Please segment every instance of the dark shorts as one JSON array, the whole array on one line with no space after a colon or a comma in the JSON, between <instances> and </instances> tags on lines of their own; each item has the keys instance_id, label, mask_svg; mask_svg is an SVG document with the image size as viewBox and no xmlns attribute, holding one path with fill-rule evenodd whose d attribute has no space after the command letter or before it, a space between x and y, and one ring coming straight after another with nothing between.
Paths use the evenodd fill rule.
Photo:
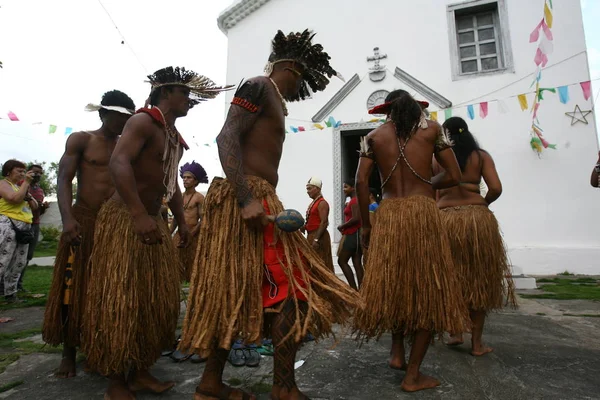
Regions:
<instances>
[{"instance_id":1,"label":"dark shorts","mask_svg":"<svg viewBox=\"0 0 600 400\"><path fill-rule=\"evenodd\" d=\"M29 245L28 249L27 260L30 261L33 257L34 252L38 242L40 230L40 225L38 224L32 224L31 227L32 231L34 235L34 240Z\"/></svg>"},{"instance_id":2,"label":"dark shorts","mask_svg":"<svg viewBox=\"0 0 600 400\"><path fill-rule=\"evenodd\" d=\"M341 242L341 251L350 252L348 253L355 254L360 251L360 230L352 234L343 235Z\"/></svg>"}]
</instances>

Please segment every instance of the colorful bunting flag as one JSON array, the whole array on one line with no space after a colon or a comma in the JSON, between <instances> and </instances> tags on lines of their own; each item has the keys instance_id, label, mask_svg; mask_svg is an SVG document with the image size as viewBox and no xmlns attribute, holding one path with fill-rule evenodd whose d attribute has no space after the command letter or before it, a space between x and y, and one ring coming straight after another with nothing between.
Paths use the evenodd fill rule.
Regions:
<instances>
[{"instance_id":1,"label":"colorful bunting flag","mask_svg":"<svg viewBox=\"0 0 600 400\"><path fill-rule=\"evenodd\" d=\"M552 28L553 20L553 16L551 11L547 4L545 4L544 7L544 14L546 23L549 28Z\"/></svg>"},{"instance_id":2,"label":"colorful bunting flag","mask_svg":"<svg viewBox=\"0 0 600 400\"><path fill-rule=\"evenodd\" d=\"M303 132L305 131L305 128L303 126L299 126L298 129L298 131Z\"/></svg>"},{"instance_id":3,"label":"colorful bunting flag","mask_svg":"<svg viewBox=\"0 0 600 400\"><path fill-rule=\"evenodd\" d=\"M518 100L522 111L526 110L529 108L526 94L521 94L519 95L518 96Z\"/></svg>"},{"instance_id":4,"label":"colorful bunting flag","mask_svg":"<svg viewBox=\"0 0 600 400\"><path fill-rule=\"evenodd\" d=\"M448 108L444 110L445 116L445 120L447 120L452 117L452 109L450 108Z\"/></svg>"},{"instance_id":5,"label":"colorful bunting flag","mask_svg":"<svg viewBox=\"0 0 600 400\"><path fill-rule=\"evenodd\" d=\"M292 132L296 133L298 132L298 128L294 127L295 126L290 126L290 128L292 131Z\"/></svg>"},{"instance_id":6,"label":"colorful bunting flag","mask_svg":"<svg viewBox=\"0 0 600 400\"><path fill-rule=\"evenodd\" d=\"M544 100L543 96L543 92L546 91L553 92L551 93L556 93L556 89L554 88L540 88L538 92L538 101Z\"/></svg>"},{"instance_id":7,"label":"colorful bunting flag","mask_svg":"<svg viewBox=\"0 0 600 400\"><path fill-rule=\"evenodd\" d=\"M591 82L589 81L585 81L587 82L581 82L580 85L583 91L583 93L585 100L589 100L589 99L591 96Z\"/></svg>"},{"instance_id":8,"label":"colorful bunting flag","mask_svg":"<svg viewBox=\"0 0 600 400\"><path fill-rule=\"evenodd\" d=\"M49 134L53 134L56 133L57 127L56 125L50 125L49 128Z\"/></svg>"},{"instance_id":9,"label":"colorful bunting flag","mask_svg":"<svg viewBox=\"0 0 600 400\"><path fill-rule=\"evenodd\" d=\"M467 107L467 111L468 115L471 120L474 120L475 116L474 112L474 108L473 105L468 105Z\"/></svg>"},{"instance_id":10,"label":"colorful bunting flag","mask_svg":"<svg viewBox=\"0 0 600 400\"><path fill-rule=\"evenodd\" d=\"M7 116L8 114L8 118L12 121L19 121L18 116L17 118L16 114L11 111L8 111Z\"/></svg>"},{"instance_id":11,"label":"colorful bunting flag","mask_svg":"<svg viewBox=\"0 0 600 400\"><path fill-rule=\"evenodd\" d=\"M325 128L320 124L316 123L312 125L314 126L314 127L320 130L322 130Z\"/></svg>"},{"instance_id":12,"label":"colorful bunting flag","mask_svg":"<svg viewBox=\"0 0 600 400\"><path fill-rule=\"evenodd\" d=\"M430 112L430 119L433 121L438 121L438 115L437 111L433 111L435 112Z\"/></svg>"},{"instance_id":13,"label":"colorful bunting flag","mask_svg":"<svg viewBox=\"0 0 600 400\"><path fill-rule=\"evenodd\" d=\"M488 114L488 102L481 102L480 105L480 116L483 120Z\"/></svg>"},{"instance_id":14,"label":"colorful bunting flag","mask_svg":"<svg viewBox=\"0 0 600 400\"><path fill-rule=\"evenodd\" d=\"M336 121L331 115L328 120L328 126L331 127L335 127L336 123Z\"/></svg>"},{"instance_id":15,"label":"colorful bunting flag","mask_svg":"<svg viewBox=\"0 0 600 400\"><path fill-rule=\"evenodd\" d=\"M531 33L530 36L529 42L532 43L537 42L539 39L539 31L542 25L543 21L544 20L542 20Z\"/></svg>"},{"instance_id":16,"label":"colorful bunting flag","mask_svg":"<svg viewBox=\"0 0 600 400\"><path fill-rule=\"evenodd\" d=\"M497 101L498 105L498 109L501 114L505 114L508 112L508 108L506 104L503 100L499 100Z\"/></svg>"},{"instance_id":17,"label":"colorful bunting flag","mask_svg":"<svg viewBox=\"0 0 600 400\"><path fill-rule=\"evenodd\" d=\"M568 86L560 86L562 87L558 87L559 98L561 103L563 104L567 104L569 101L569 93Z\"/></svg>"},{"instance_id":18,"label":"colorful bunting flag","mask_svg":"<svg viewBox=\"0 0 600 400\"><path fill-rule=\"evenodd\" d=\"M72 133L72 129L71 127L67 127L65 130L65 136L70 135Z\"/></svg>"}]
</instances>

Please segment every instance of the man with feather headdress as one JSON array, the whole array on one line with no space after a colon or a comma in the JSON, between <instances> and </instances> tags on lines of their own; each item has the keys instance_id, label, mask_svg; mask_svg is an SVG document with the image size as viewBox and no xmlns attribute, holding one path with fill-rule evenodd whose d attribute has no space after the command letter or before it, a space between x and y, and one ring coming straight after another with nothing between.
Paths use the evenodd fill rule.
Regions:
<instances>
[{"instance_id":1,"label":"man with feather headdress","mask_svg":"<svg viewBox=\"0 0 600 400\"><path fill-rule=\"evenodd\" d=\"M180 349L210 356L194 396L195 400L210 399L253 398L248 394L222 384L222 375L229 349L234 339L241 338L247 343L256 343L264 336L271 336L275 345L272 399L305 398L296 385L294 374L295 355L300 342L309 331L318 338L331 333L333 323L343 323L351 313L348 308L358 304L357 293L333 274L300 232L286 233L275 231L274 225L268 223L267 214L276 215L284 209L275 192L278 181L278 168L285 138L286 101L298 101L326 88L330 77L338 74L329 64L330 58L321 45L312 43L314 33L306 31L286 35L280 31L276 34L264 76L254 77L241 84L234 95L226 121L217 139L220 160L227 179L215 178L211 184L204 203L204 217L201 227L202 240L198 245Z\"/></svg>"},{"instance_id":2,"label":"man with feather headdress","mask_svg":"<svg viewBox=\"0 0 600 400\"><path fill-rule=\"evenodd\" d=\"M147 371L160 356L162 349L172 346L180 306L179 302L180 278L176 252L160 211L164 195L179 226L180 246L187 246L189 232L185 220L181 193L177 183L178 164L187 145L175 127L176 119L187 115L190 108L228 88L218 87L210 80L184 68L166 67L148 77L152 87L148 103L151 107L141 109L129 119L110 160L109 169L117 191L98 213L94 238L95 246L90 259L91 282L98 283L89 287L84 322L84 351L91 369L112 378L104 399L133 399L135 391L144 390L160 393L171 388L174 382L160 382Z\"/></svg>"},{"instance_id":3,"label":"man with feather headdress","mask_svg":"<svg viewBox=\"0 0 600 400\"><path fill-rule=\"evenodd\" d=\"M199 238L200 222L202 215L202 208L204 196L195 190L199 183L208 183L208 177L203 167L194 161L183 165L180 169L180 175L183 180L185 190L183 194L183 202L184 218L190 233L189 238L189 245L178 249L182 271L181 280L189 282L191 278L192 266L194 259ZM178 231L173 238L174 243L178 245L180 238ZM174 232L178 225L175 219L171 227L171 232Z\"/></svg>"}]
</instances>

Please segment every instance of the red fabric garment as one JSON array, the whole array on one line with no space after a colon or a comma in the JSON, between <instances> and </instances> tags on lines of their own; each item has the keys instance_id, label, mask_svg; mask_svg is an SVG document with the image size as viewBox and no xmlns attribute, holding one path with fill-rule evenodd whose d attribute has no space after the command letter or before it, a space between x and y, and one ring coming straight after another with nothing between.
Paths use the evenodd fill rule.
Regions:
<instances>
[{"instance_id":1,"label":"red fabric garment","mask_svg":"<svg viewBox=\"0 0 600 400\"><path fill-rule=\"evenodd\" d=\"M305 228L307 232L311 232L317 229L320 225L321 221L318 210L318 205L325 200L323 197L318 198L311 206L307 213L307 220Z\"/></svg>"},{"instance_id":2,"label":"red fabric garment","mask_svg":"<svg viewBox=\"0 0 600 400\"><path fill-rule=\"evenodd\" d=\"M141 108L135 112L137 113L135 114L141 113L145 113L149 115L157 122L162 126L165 127L165 123L162 116L161 112L155 107L151 108ZM179 140L180 144L184 147L185 150L189 150L189 147L183 138L181 134L179 134Z\"/></svg>"},{"instance_id":3,"label":"red fabric garment","mask_svg":"<svg viewBox=\"0 0 600 400\"><path fill-rule=\"evenodd\" d=\"M352 206L353 204L357 204L357 197L355 196L350 200L344 209L344 215L345 219L344 221L345 223L352 219ZM342 230L342 234L344 235L348 235L356 233L360 228L361 226L360 222L357 224Z\"/></svg>"},{"instance_id":4,"label":"red fabric garment","mask_svg":"<svg viewBox=\"0 0 600 400\"><path fill-rule=\"evenodd\" d=\"M29 191L31 195L37 202L39 206L36 210L32 210L33 215L33 219L32 224L39 224L40 222L41 210L42 204L44 201L45 195L43 189L38 185L34 186L30 186Z\"/></svg>"},{"instance_id":5,"label":"red fabric garment","mask_svg":"<svg viewBox=\"0 0 600 400\"><path fill-rule=\"evenodd\" d=\"M275 243L275 225L270 223L264 228L263 235L264 255L265 273L263 277L262 291L263 307L266 308L271 307L285 300L288 296L290 285L287 277L282 267L281 263L285 263L285 256L283 244L280 240ZM306 287L300 271L294 267L294 276L296 280L304 288ZM306 297L296 288L296 295L298 300L307 301ZM267 202L263 200L263 206L267 215L271 215Z\"/></svg>"}]
</instances>

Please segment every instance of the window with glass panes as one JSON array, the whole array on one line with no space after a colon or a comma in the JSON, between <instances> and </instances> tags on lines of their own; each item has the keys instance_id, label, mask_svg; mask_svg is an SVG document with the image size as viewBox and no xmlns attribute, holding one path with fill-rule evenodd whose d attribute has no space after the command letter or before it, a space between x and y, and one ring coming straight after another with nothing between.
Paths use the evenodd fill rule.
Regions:
<instances>
[{"instance_id":1,"label":"window with glass panes","mask_svg":"<svg viewBox=\"0 0 600 400\"><path fill-rule=\"evenodd\" d=\"M465 74L497 70L502 67L500 54L501 54L496 16L494 11L489 11L472 14L456 15L456 27L459 58L461 74Z\"/></svg>"}]
</instances>

